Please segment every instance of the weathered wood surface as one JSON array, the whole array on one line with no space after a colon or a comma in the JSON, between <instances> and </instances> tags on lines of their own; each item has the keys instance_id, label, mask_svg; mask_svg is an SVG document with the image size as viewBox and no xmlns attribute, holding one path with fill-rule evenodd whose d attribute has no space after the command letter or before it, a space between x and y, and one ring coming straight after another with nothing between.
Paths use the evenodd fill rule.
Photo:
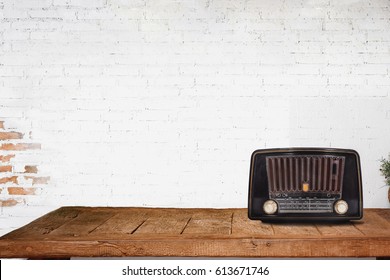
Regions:
<instances>
[{"instance_id":1,"label":"weathered wood surface","mask_svg":"<svg viewBox=\"0 0 390 280\"><path fill-rule=\"evenodd\" d=\"M363 220L341 224L291 224L274 224L248 220L246 209L185 209L143 208L63 207L44 216L23 227L0 238L0 258L24 258L113 257L146 256L196 256L219 257L390 257L390 209L365 209Z\"/></svg>"}]
</instances>

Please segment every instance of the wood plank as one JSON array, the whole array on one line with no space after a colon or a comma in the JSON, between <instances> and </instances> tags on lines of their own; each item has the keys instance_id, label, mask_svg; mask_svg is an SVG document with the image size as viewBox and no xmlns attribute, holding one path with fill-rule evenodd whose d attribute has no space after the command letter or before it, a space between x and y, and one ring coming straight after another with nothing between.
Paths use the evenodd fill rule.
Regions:
<instances>
[{"instance_id":1,"label":"wood plank","mask_svg":"<svg viewBox=\"0 0 390 280\"><path fill-rule=\"evenodd\" d=\"M385 257L390 255L390 238L377 239L367 238L356 238L345 239L335 238L319 240L315 239L264 239L224 238L220 239L210 238L172 238L162 239L132 240L89 241L81 240L77 242L69 241L65 242L43 241L33 242L6 240L0 244L0 250L2 258L17 257L43 258L96 257L120 257L143 256L204 257L301 257Z\"/></svg>"},{"instance_id":2,"label":"wood plank","mask_svg":"<svg viewBox=\"0 0 390 280\"><path fill-rule=\"evenodd\" d=\"M189 256L222 257L390 257L390 209L365 209L363 220L344 224L272 224L249 220L246 216L247 209L162 209L140 208L107 208L67 207L52 212L24 227L0 238L0 257L45 258L145 256Z\"/></svg>"},{"instance_id":3,"label":"wood plank","mask_svg":"<svg viewBox=\"0 0 390 280\"><path fill-rule=\"evenodd\" d=\"M66 237L67 236L78 237L87 235L98 227L105 222L115 214L115 212L108 210L90 210L84 209L84 211L82 212L75 218L55 229L48 234L47 238L54 239L62 236Z\"/></svg>"},{"instance_id":4,"label":"wood plank","mask_svg":"<svg viewBox=\"0 0 390 280\"><path fill-rule=\"evenodd\" d=\"M144 234L142 235L155 234L181 234L191 217L191 214L186 211L180 211L174 210L170 211L164 210L157 210L150 213L150 217L142 223L143 224L132 233L135 235L139 235Z\"/></svg>"},{"instance_id":5,"label":"wood plank","mask_svg":"<svg viewBox=\"0 0 390 280\"><path fill-rule=\"evenodd\" d=\"M114 238L125 238L126 235L130 235L134 233L150 216L150 211L147 209L135 209L132 211L120 212L116 214L109 219L104 223L96 228L96 229L89 233L89 236L95 238L108 238L106 237Z\"/></svg>"},{"instance_id":6,"label":"wood plank","mask_svg":"<svg viewBox=\"0 0 390 280\"><path fill-rule=\"evenodd\" d=\"M379 215L378 214L376 210L372 210L374 211L365 211L364 214L362 221L356 222L353 225L365 235L368 236L390 236L390 224L386 219L386 218Z\"/></svg>"},{"instance_id":7,"label":"wood plank","mask_svg":"<svg viewBox=\"0 0 390 280\"><path fill-rule=\"evenodd\" d=\"M233 210L227 209L209 209L206 211L194 211L192 216L183 232L184 235L211 235L209 234L218 235L231 235L232 225Z\"/></svg>"},{"instance_id":8,"label":"wood plank","mask_svg":"<svg viewBox=\"0 0 390 280\"><path fill-rule=\"evenodd\" d=\"M258 220L249 220L248 218L247 209L238 209L234 210L233 214L232 235L235 236L269 236L274 234L271 224L267 224L262 222Z\"/></svg>"},{"instance_id":9,"label":"wood plank","mask_svg":"<svg viewBox=\"0 0 390 280\"><path fill-rule=\"evenodd\" d=\"M280 236L289 237L298 237L296 236L303 237L317 237L321 235L319 231L316 226L312 224L300 223L285 223L287 224L281 223L283 224L274 224L272 225L275 235L279 237L280 239Z\"/></svg>"},{"instance_id":10,"label":"wood plank","mask_svg":"<svg viewBox=\"0 0 390 280\"><path fill-rule=\"evenodd\" d=\"M387 223L390 223L390 209L372 209L373 213L374 212L381 217L386 220Z\"/></svg>"},{"instance_id":11,"label":"wood plank","mask_svg":"<svg viewBox=\"0 0 390 280\"><path fill-rule=\"evenodd\" d=\"M344 237L351 236L361 236L364 234L354 226L354 222L347 222L349 223L337 224L317 224L317 228L321 235L325 237L334 236L346 236Z\"/></svg>"},{"instance_id":12,"label":"wood plank","mask_svg":"<svg viewBox=\"0 0 390 280\"><path fill-rule=\"evenodd\" d=\"M73 207L64 207L51 212L24 226L17 230L11 232L4 236L0 239L11 239L26 238L35 239L41 236L46 236L54 230L66 223L76 218L81 212L81 208Z\"/></svg>"}]
</instances>

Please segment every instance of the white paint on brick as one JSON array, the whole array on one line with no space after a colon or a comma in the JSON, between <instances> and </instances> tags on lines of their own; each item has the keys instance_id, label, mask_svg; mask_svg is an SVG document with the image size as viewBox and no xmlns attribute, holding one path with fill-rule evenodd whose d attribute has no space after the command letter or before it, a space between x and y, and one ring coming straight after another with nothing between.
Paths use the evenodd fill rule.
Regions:
<instances>
[{"instance_id":1,"label":"white paint on brick","mask_svg":"<svg viewBox=\"0 0 390 280\"><path fill-rule=\"evenodd\" d=\"M26 204L1 209L0 233L9 231L52 209L65 205L159 206L178 207L246 207L249 160L253 150L261 148L296 146L342 147L355 149L361 154L363 173L365 207L389 207L383 178L379 174L379 159L390 153L390 55L389 0L317 0L175 1L123 0L86 1L66 0L26 0L21 1L4 1L0 8L0 37L4 43L0 45L0 116L6 127L32 134L31 142L42 143L42 149L25 152L11 161L19 166L29 161L51 178L48 187L42 186L39 195L22 197Z\"/></svg>"}]
</instances>

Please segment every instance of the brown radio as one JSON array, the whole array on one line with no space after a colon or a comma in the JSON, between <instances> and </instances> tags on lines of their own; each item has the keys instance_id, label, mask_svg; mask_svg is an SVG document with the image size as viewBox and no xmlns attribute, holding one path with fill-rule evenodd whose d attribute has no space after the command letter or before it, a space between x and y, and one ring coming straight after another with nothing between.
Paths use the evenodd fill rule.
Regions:
<instances>
[{"instance_id":1,"label":"brown radio","mask_svg":"<svg viewBox=\"0 0 390 280\"><path fill-rule=\"evenodd\" d=\"M362 187L360 157L356 151L348 149L324 148L284 148L282 149L264 149L254 151L251 158L249 188L248 215L250 219L258 219L264 221L343 221L361 219L363 214Z\"/></svg>"}]
</instances>

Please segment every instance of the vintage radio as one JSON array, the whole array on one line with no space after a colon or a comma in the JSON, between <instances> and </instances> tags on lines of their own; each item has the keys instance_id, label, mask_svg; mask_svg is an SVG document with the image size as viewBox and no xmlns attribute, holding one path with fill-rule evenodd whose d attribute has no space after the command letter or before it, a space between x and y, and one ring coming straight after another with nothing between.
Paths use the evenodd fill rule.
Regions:
<instances>
[{"instance_id":1,"label":"vintage radio","mask_svg":"<svg viewBox=\"0 0 390 280\"><path fill-rule=\"evenodd\" d=\"M251 158L249 190L248 215L250 219L258 219L264 221L343 221L361 219L363 214L362 197L362 186L360 160L358 153L354 150L329 148L286 148L282 149L264 149L254 151Z\"/></svg>"}]
</instances>

